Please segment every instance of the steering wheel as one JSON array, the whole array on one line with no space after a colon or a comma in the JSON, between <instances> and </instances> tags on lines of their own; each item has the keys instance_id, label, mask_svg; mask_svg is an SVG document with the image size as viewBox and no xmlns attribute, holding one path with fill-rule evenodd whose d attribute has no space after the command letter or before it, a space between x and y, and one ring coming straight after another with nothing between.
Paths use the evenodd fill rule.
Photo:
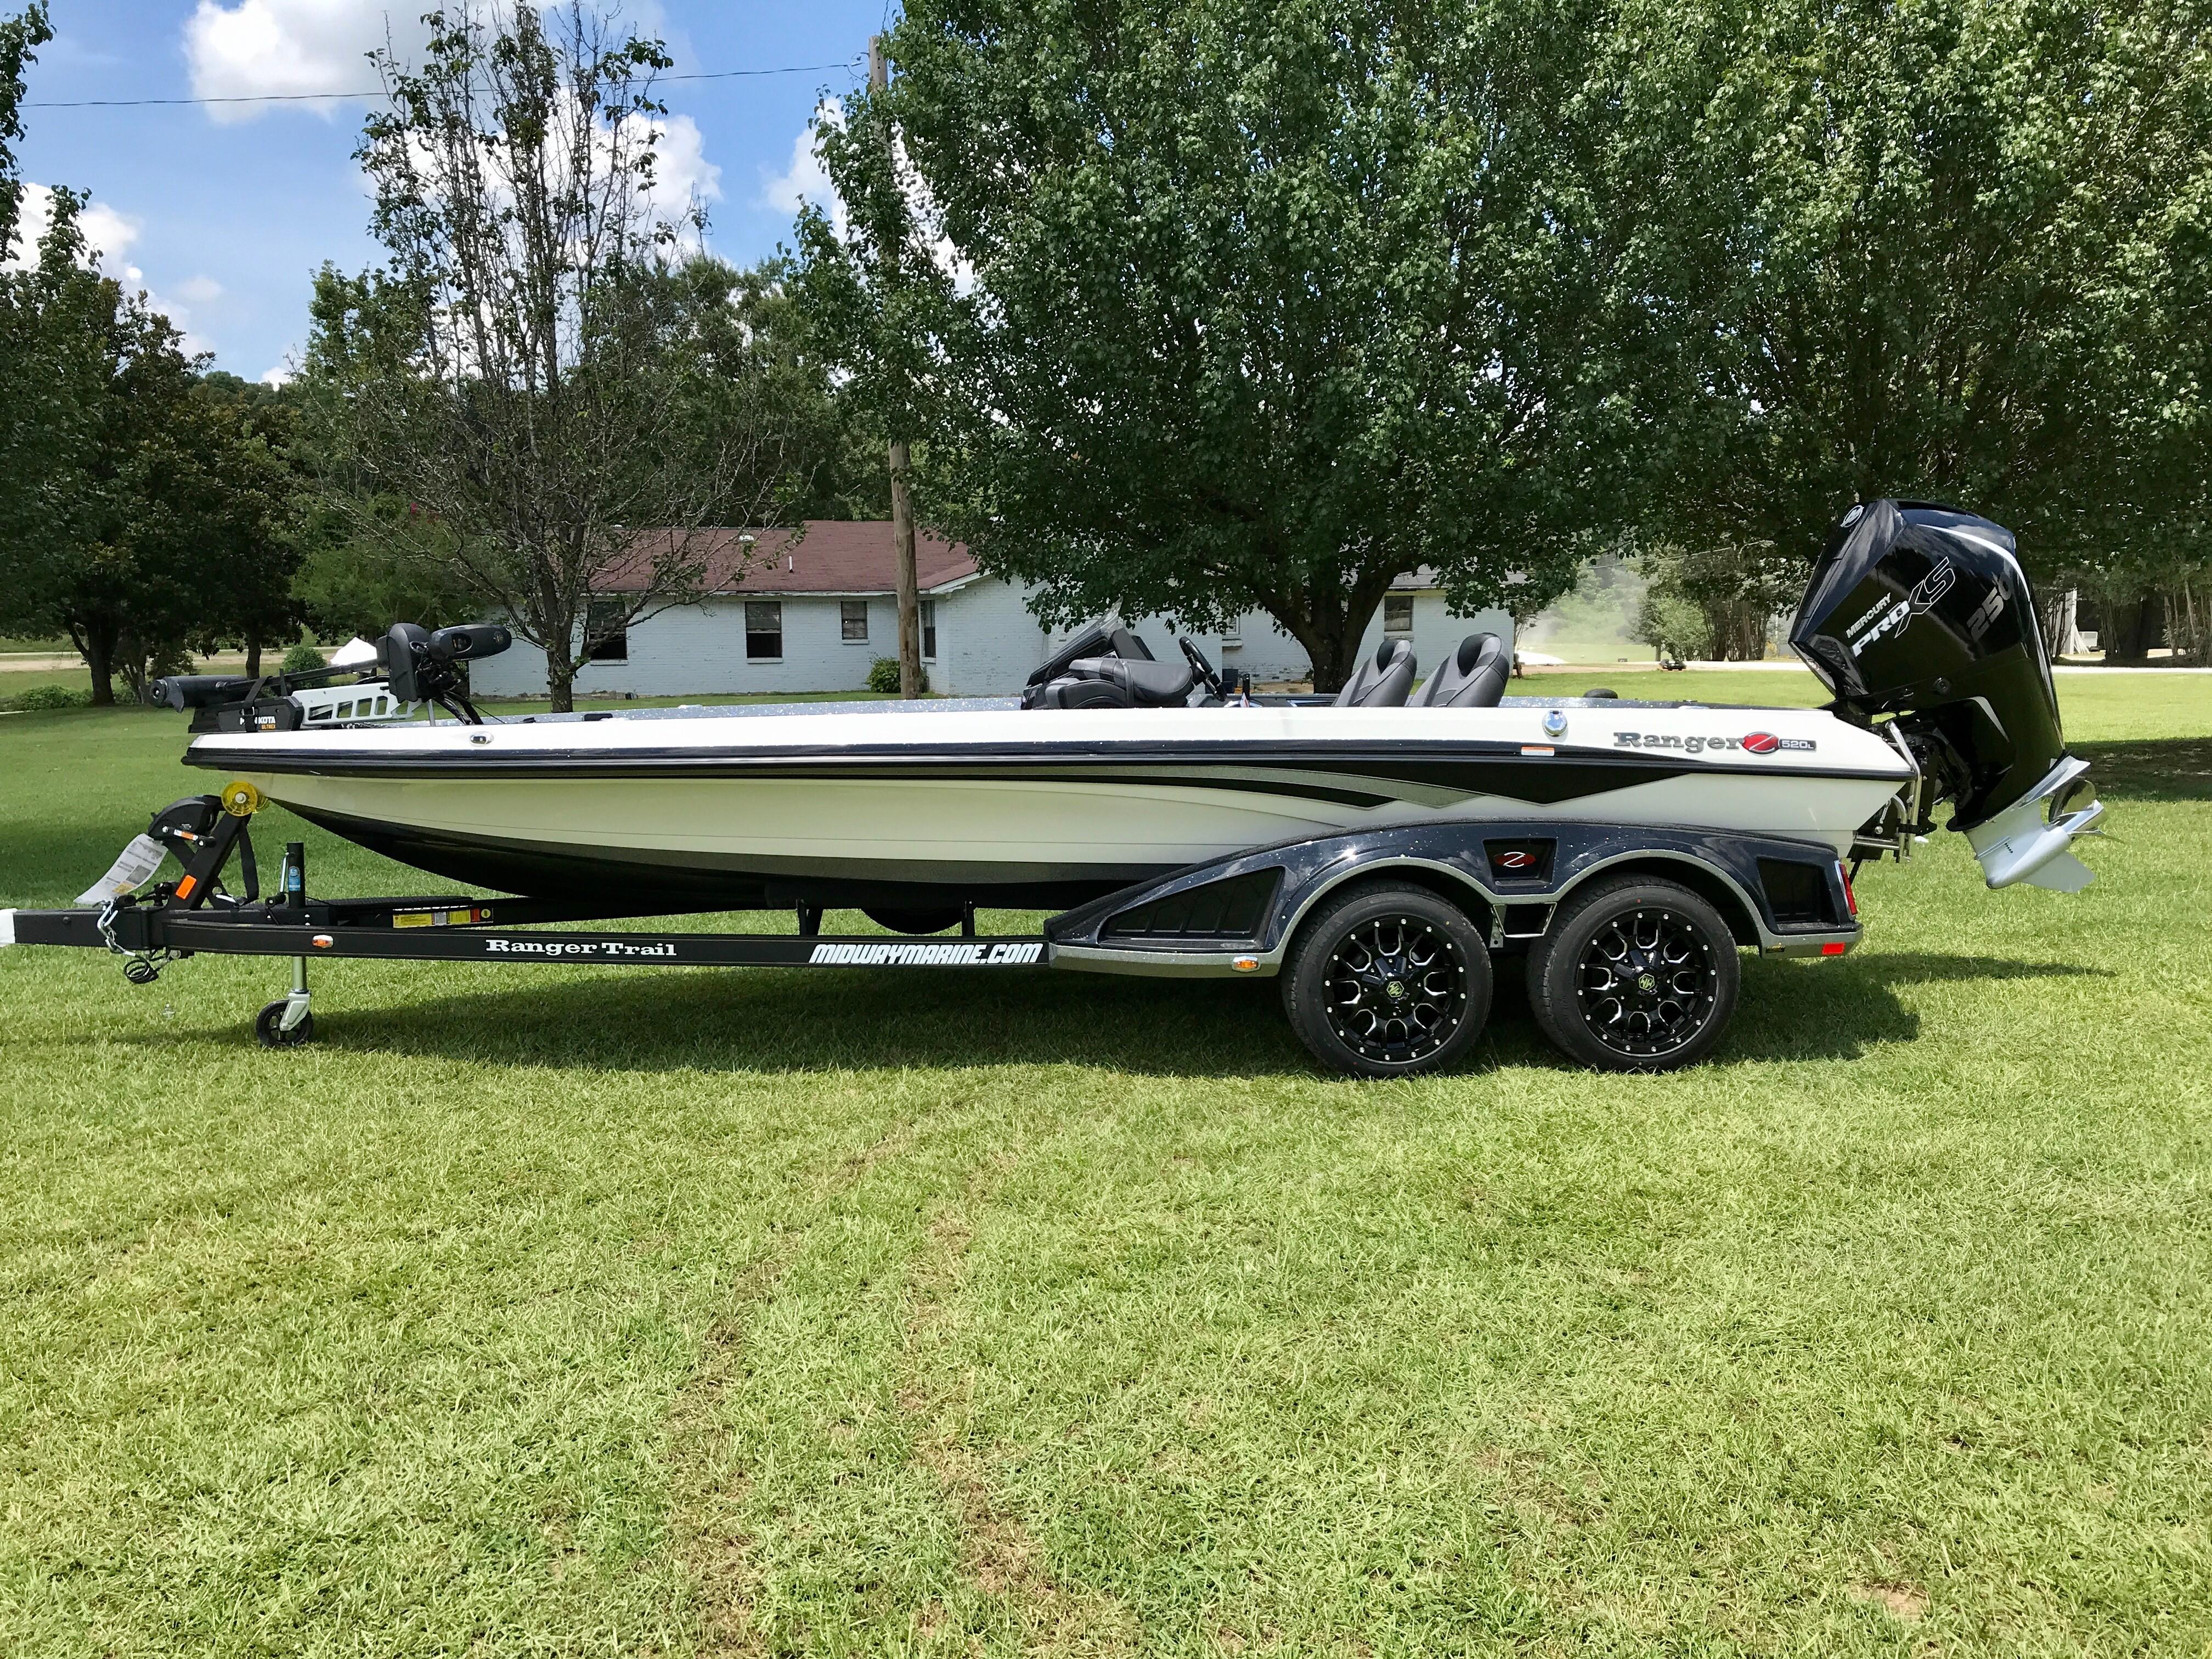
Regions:
<instances>
[{"instance_id":1,"label":"steering wheel","mask_svg":"<svg viewBox=\"0 0 2212 1659\"><path fill-rule=\"evenodd\" d=\"M1204 684L1211 695L1218 697L1225 696L1222 681L1213 666L1188 637L1178 636L1178 644L1199 681Z\"/></svg>"}]
</instances>

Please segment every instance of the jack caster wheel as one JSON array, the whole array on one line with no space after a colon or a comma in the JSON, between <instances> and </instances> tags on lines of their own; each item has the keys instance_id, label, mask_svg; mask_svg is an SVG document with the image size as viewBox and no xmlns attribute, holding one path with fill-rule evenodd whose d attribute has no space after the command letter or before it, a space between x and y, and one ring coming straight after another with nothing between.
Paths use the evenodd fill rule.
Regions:
<instances>
[{"instance_id":1,"label":"jack caster wheel","mask_svg":"<svg viewBox=\"0 0 2212 1659\"><path fill-rule=\"evenodd\" d=\"M265 1006L256 1018L254 1028L257 1038L264 1047L277 1048L301 1046L311 1041L313 1036L313 1013L304 1014L298 1024L289 1031L283 1030L280 1023L288 1004L281 1000Z\"/></svg>"},{"instance_id":2,"label":"jack caster wheel","mask_svg":"<svg viewBox=\"0 0 2212 1659\"><path fill-rule=\"evenodd\" d=\"M1625 1071L1662 1071L1687 1066L1704 1057L1717 1042L1735 1009L1741 980L1735 939L1711 902L1679 884L1650 878L1629 877L1599 883L1570 898L1528 956L1528 981L1531 1006L1543 1033L1565 1054L1595 1068Z\"/></svg>"},{"instance_id":3,"label":"jack caster wheel","mask_svg":"<svg viewBox=\"0 0 2212 1659\"><path fill-rule=\"evenodd\" d=\"M1331 1069L1372 1077L1413 1075L1443 1068L1460 1056L1482 1026L1489 1011L1492 984L1489 951L1471 919L1456 907L1426 889L1395 884L1362 885L1329 900L1302 926L1282 973L1284 1002L1291 1026L1315 1056Z\"/></svg>"}]
</instances>

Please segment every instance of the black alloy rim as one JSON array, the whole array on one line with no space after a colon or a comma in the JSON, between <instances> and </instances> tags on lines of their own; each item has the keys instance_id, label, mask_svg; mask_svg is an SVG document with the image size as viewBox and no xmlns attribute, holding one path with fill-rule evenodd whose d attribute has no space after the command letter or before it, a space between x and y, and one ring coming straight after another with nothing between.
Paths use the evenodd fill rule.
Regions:
<instances>
[{"instance_id":1,"label":"black alloy rim","mask_svg":"<svg viewBox=\"0 0 2212 1659\"><path fill-rule=\"evenodd\" d=\"M1581 1016L1593 1036L1611 1051L1632 1058L1655 1058L1676 1051L1704 1030L1716 1003L1719 971L1712 945L1692 921L1665 907L1646 906L1611 917L1594 933L1577 966L1576 996Z\"/></svg>"},{"instance_id":2,"label":"black alloy rim","mask_svg":"<svg viewBox=\"0 0 2212 1659\"><path fill-rule=\"evenodd\" d=\"M1331 1029L1345 1047L1369 1060L1397 1066L1415 1063L1437 1052L1459 1027L1468 1009L1468 969L1461 948L1448 934L1421 917L1389 914L1358 923L1340 939L1328 960L1323 994Z\"/></svg>"}]
</instances>

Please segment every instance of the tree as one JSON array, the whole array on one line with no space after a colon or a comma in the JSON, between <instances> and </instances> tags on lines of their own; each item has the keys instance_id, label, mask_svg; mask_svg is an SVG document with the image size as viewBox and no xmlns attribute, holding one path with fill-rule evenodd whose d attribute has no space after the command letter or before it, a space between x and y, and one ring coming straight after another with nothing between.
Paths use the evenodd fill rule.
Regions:
<instances>
[{"instance_id":1,"label":"tree","mask_svg":"<svg viewBox=\"0 0 2212 1659\"><path fill-rule=\"evenodd\" d=\"M1547 597L1571 585L1594 495L1591 385L1579 345L1598 257L1580 195L1588 16L1577 4L1234 0L911 1L885 40L897 76L817 128L820 149L850 220L811 207L800 218L804 293L850 376L849 392L886 430L915 432L919 509L997 574L1039 585L1034 605L1048 620L1161 611L1201 627L1263 610L1307 648L1318 686L1336 686L1352 669L1362 631L1394 578L1427 565L1462 607Z\"/></svg>"},{"instance_id":2,"label":"tree","mask_svg":"<svg viewBox=\"0 0 2212 1659\"><path fill-rule=\"evenodd\" d=\"M778 441L758 451L775 476L754 483L749 495L769 483L786 520L880 519L890 513L889 484L881 462L885 441L857 399L842 394L826 341L794 289L794 265L780 254L741 270L709 258L691 261L679 274L691 292L690 310L725 414L708 410L709 427L732 419L741 422L770 410L777 424Z\"/></svg>"},{"instance_id":3,"label":"tree","mask_svg":"<svg viewBox=\"0 0 2212 1659\"><path fill-rule=\"evenodd\" d=\"M2127 455L2137 445L2126 416L2149 389L2124 342L2142 327L2147 290L2142 234L2161 220L2206 151L2204 39L2192 0L2102 9L1948 0L1903 8L1873 0L1699 0L1624 7L1595 82L1614 108L1601 168L1603 218L1620 228L1609 325L1626 405L1636 410L1644 528L1708 565L1802 567L1851 500L1898 495L1954 501L2007 521L2046 572L2113 539L2117 520L2157 508Z\"/></svg>"},{"instance_id":4,"label":"tree","mask_svg":"<svg viewBox=\"0 0 2212 1659\"><path fill-rule=\"evenodd\" d=\"M36 49L52 40L50 19L43 0L35 0L19 15L0 21L0 262L15 253L23 190L12 146L23 137L21 112L25 70L35 58Z\"/></svg>"},{"instance_id":5,"label":"tree","mask_svg":"<svg viewBox=\"0 0 2212 1659\"><path fill-rule=\"evenodd\" d=\"M138 697L150 676L185 666L187 651L272 636L288 619L291 547L283 528L286 470L262 441L241 432L217 403L204 398L171 323L110 280L68 261L53 271L52 235L40 265L51 331L64 346L46 359L81 417L58 447L43 484L40 526L17 543L27 554L10 584L12 621L35 631L65 631L88 662L95 704L112 703L115 675Z\"/></svg>"},{"instance_id":6,"label":"tree","mask_svg":"<svg viewBox=\"0 0 2212 1659\"><path fill-rule=\"evenodd\" d=\"M623 625L697 595L704 572L700 528L760 516L763 432L756 422L727 420L703 435L699 410L714 398L678 270L702 222L696 204L663 200L655 168L662 112L652 86L669 61L659 43L620 33L575 1L560 7L465 5L429 14L430 40L417 67L380 56L391 108L368 119L358 155L376 191L372 227L391 254L385 270L349 281L328 273L319 282L305 381L322 452L333 467L328 493L361 539L438 558L452 580L544 651L553 706L567 709L593 596L619 585L604 625Z\"/></svg>"},{"instance_id":7,"label":"tree","mask_svg":"<svg viewBox=\"0 0 2212 1659\"><path fill-rule=\"evenodd\" d=\"M1771 624L1777 614L1792 606L1802 591L1804 572L1802 562L1769 544L1724 539L1698 547L1647 543L1638 550L1635 564L1648 583L1634 625L1634 636L1674 657L1713 660L1757 660L1764 657Z\"/></svg>"},{"instance_id":8,"label":"tree","mask_svg":"<svg viewBox=\"0 0 2212 1659\"><path fill-rule=\"evenodd\" d=\"M211 533L198 560L204 578L220 578L219 584L204 588L209 601L199 629L199 644L210 649L235 642L245 647L246 673L258 675L263 645L291 639L302 619L302 607L291 588L301 562L300 495L304 481L295 462L296 403L280 388L213 370L201 374L192 390L194 422L203 429L198 452L207 487L217 492L206 522Z\"/></svg>"},{"instance_id":9,"label":"tree","mask_svg":"<svg viewBox=\"0 0 2212 1659\"><path fill-rule=\"evenodd\" d=\"M118 672L136 695L155 669L181 665L186 647L257 635L288 608L289 552L279 524L283 470L265 441L235 415L223 387L201 384L169 321L99 270L77 225L82 197L61 188L34 258L0 274L0 623L30 633L67 632L88 662L94 702L111 703ZM22 66L48 33L41 8L0 26L0 256L14 252L21 193L5 143L17 137Z\"/></svg>"}]
</instances>

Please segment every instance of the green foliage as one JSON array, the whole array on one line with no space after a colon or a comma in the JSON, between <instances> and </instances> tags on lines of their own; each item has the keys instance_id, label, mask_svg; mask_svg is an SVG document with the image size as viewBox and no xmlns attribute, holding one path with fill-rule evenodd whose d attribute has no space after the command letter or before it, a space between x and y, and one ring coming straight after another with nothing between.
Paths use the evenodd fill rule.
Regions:
<instances>
[{"instance_id":1,"label":"green foliage","mask_svg":"<svg viewBox=\"0 0 2212 1659\"><path fill-rule=\"evenodd\" d=\"M0 262L15 255L22 193L13 145L23 137L21 112L26 69L34 59L37 48L52 40L51 20L44 0L33 0L21 15L0 21Z\"/></svg>"},{"instance_id":2,"label":"green foliage","mask_svg":"<svg viewBox=\"0 0 2212 1659\"><path fill-rule=\"evenodd\" d=\"M2159 521L2204 520L2179 491L2148 482L2160 464L2202 480L2201 440L2185 470L2160 460L2156 433L2201 432L2203 267L2176 263L2205 198L2212 103L2201 8L2192 4L2102 9L1945 0L1914 5L1694 0L1626 7L1606 33L1595 84L1616 115L1604 127L1600 216L1612 228L1613 311L1596 350L1638 422L1638 517L1656 537L1684 548L1770 550L1800 567L1850 501L1892 495L1958 501L2008 523L2046 574L2113 545L2142 544Z\"/></svg>"},{"instance_id":3,"label":"green foliage","mask_svg":"<svg viewBox=\"0 0 2212 1659\"><path fill-rule=\"evenodd\" d=\"M88 707L92 702L91 691L87 688L49 684L34 686L5 701L5 706L11 710L26 712L58 710Z\"/></svg>"},{"instance_id":4,"label":"green foliage","mask_svg":"<svg viewBox=\"0 0 2212 1659\"><path fill-rule=\"evenodd\" d=\"M1285 7L1264 0L1115 0L1077 8L915 0L886 37L897 72L886 93L848 99L844 123L817 131L823 158L852 215L846 236L820 211L801 216L805 290L865 407L918 444L915 465L924 516L967 541L988 570L1036 583L1044 617L1164 612L1202 627L1260 608L1306 646L1324 688L1350 672L1362 629L1394 577L1429 565L1463 608L1522 599L1532 606L1571 585L1592 501L1583 325L1595 296L1574 123L1589 48L1583 9L1521 0L1406 9L1365 0Z\"/></svg>"},{"instance_id":5,"label":"green foliage","mask_svg":"<svg viewBox=\"0 0 2212 1659\"><path fill-rule=\"evenodd\" d=\"M1693 549L1666 542L1650 542L1638 550L1634 561L1647 586L1636 617L1635 636L1672 657L1711 660L1758 660L1765 656L1774 618L1794 606L1801 593L1804 568L1797 560L1768 544L1736 543Z\"/></svg>"},{"instance_id":6,"label":"green foliage","mask_svg":"<svg viewBox=\"0 0 2212 1659\"><path fill-rule=\"evenodd\" d=\"M200 381L169 321L99 270L76 222L83 198L64 188L53 192L51 221L33 257L0 272L0 629L66 634L88 659L94 702L111 702L117 672L137 695L149 677L184 665L187 648L282 634L292 617L287 585L293 556L282 525L289 484L263 414L246 415L230 384ZM47 37L43 9L0 26L0 137L15 137L21 70L32 46ZM0 247L12 248L20 191L0 145Z\"/></svg>"},{"instance_id":7,"label":"green foliage","mask_svg":"<svg viewBox=\"0 0 2212 1659\"><path fill-rule=\"evenodd\" d=\"M427 602L457 590L544 650L555 704L568 707L580 629L595 601L619 592L624 623L697 597L705 574L703 528L761 520L780 495L806 495L813 481L786 479L775 408L758 382L819 374L747 336L727 266L685 258L703 226L697 209L663 211L652 198L662 112L653 82L671 64L665 50L580 3L511 9L464 0L428 15L429 37L419 63L378 53L390 100L366 122L358 156L375 192L371 227L389 253L385 269L349 279L326 269L318 282L303 384L326 502L345 522L321 547L380 544L388 556L367 573L370 587L433 563L435 579L408 584ZM306 586L325 612L357 609L363 585L319 556Z\"/></svg>"},{"instance_id":8,"label":"green foliage","mask_svg":"<svg viewBox=\"0 0 2212 1659\"><path fill-rule=\"evenodd\" d=\"M328 665L327 659L322 652L310 643L301 641L291 646L283 656L279 672L289 674L310 672L324 669Z\"/></svg>"},{"instance_id":9,"label":"green foliage","mask_svg":"<svg viewBox=\"0 0 2212 1659\"><path fill-rule=\"evenodd\" d=\"M901 691L901 672L898 659L880 656L871 662L866 686L872 692L896 696ZM929 690L927 671L925 665L922 670L918 691L927 693Z\"/></svg>"}]
</instances>

